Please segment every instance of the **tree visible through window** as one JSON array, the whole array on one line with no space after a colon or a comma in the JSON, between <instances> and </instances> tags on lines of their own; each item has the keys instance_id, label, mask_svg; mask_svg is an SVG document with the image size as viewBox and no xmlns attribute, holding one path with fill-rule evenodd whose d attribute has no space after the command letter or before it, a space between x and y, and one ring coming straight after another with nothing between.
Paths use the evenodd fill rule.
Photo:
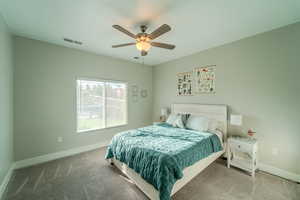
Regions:
<instances>
[{"instance_id":1,"label":"tree visible through window","mask_svg":"<svg viewBox=\"0 0 300 200\"><path fill-rule=\"evenodd\" d=\"M123 125L127 124L127 85L126 83L106 81L84 80L77 80L77 131L80 132L88 131Z\"/></svg>"}]
</instances>

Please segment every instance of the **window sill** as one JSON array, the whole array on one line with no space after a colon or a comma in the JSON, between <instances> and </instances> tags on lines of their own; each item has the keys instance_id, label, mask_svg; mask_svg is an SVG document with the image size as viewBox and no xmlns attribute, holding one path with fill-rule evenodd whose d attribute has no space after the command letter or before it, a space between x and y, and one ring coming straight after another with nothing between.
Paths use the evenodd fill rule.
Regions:
<instances>
[{"instance_id":1,"label":"window sill","mask_svg":"<svg viewBox=\"0 0 300 200\"><path fill-rule=\"evenodd\" d=\"M94 129L79 131L77 129L77 133L80 134L92 133L94 132L106 130L117 128L124 127L128 125L128 123L125 124L114 126L104 128Z\"/></svg>"}]
</instances>

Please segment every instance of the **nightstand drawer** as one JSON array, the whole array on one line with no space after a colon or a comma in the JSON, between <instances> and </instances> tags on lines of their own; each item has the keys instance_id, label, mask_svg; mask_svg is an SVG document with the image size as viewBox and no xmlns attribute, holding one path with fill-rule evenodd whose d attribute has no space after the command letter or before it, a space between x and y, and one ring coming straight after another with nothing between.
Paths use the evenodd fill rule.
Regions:
<instances>
[{"instance_id":1,"label":"nightstand drawer","mask_svg":"<svg viewBox=\"0 0 300 200\"><path fill-rule=\"evenodd\" d=\"M230 145L231 151L235 151L236 150L242 152L249 153L253 152L253 147L254 146L250 145L247 144L234 141L230 141Z\"/></svg>"}]
</instances>

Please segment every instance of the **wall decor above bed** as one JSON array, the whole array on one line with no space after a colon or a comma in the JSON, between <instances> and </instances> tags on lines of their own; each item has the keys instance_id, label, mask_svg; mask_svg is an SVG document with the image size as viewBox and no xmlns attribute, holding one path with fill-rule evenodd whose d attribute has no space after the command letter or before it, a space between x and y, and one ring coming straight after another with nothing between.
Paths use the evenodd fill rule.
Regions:
<instances>
[{"instance_id":1,"label":"wall decor above bed","mask_svg":"<svg viewBox=\"0 0 300 200\"><path fill-rule=\"evenodd\" d=\"M215 94L216 90L215 86L216 82L216 78L215 69L216 65L208 65L208 66L193 68L195 69L191 72L186 72L178 73L177 76L177 95L180 96L188 96L200 94Z\"/></svg>"},{"instance_id":2,"label":"wall decor above bed","mask_svg":"<svg viewBox=\"0 0 300 200\"><path fill-rule=\"evenodd\" d=\"M214 94L215 92L215 84L216 80L215 71L215 65L209 65L211 66L199 67L194 69L194 73L195 85L193 93L198 94Z\"/></svg>"},{"instance_id":3,"label":"wall decor above bed","mask_svg":"<svg viewBox=\"0 0 300 200\"><path fill-rule=\"evenodd\" d=\"M192 80L193 80L192 76L192 72L184 72L182 73L178 73L177 76L177 84L178 94L176 95L183 96L187 96L192 95Z\"/></svg>"}]
</instances>

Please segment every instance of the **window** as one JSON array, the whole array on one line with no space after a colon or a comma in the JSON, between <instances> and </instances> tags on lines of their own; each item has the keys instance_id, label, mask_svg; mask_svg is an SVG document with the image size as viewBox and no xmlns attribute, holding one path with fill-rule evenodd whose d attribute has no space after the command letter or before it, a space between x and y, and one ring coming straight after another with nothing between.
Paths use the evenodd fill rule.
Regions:
<instances>
[{"instance_id":1,"label":"window","mask_svg":"<svg viewBox=\"0 0 300 200\"><path fill-rule=\"evenodd\" d=\"M110 81L101 81L95 80L81 79L77 81L77 132L82 132L112 127L119 126L127 124L127 85L126 83Z\"/></svg>"}]
</instances>

